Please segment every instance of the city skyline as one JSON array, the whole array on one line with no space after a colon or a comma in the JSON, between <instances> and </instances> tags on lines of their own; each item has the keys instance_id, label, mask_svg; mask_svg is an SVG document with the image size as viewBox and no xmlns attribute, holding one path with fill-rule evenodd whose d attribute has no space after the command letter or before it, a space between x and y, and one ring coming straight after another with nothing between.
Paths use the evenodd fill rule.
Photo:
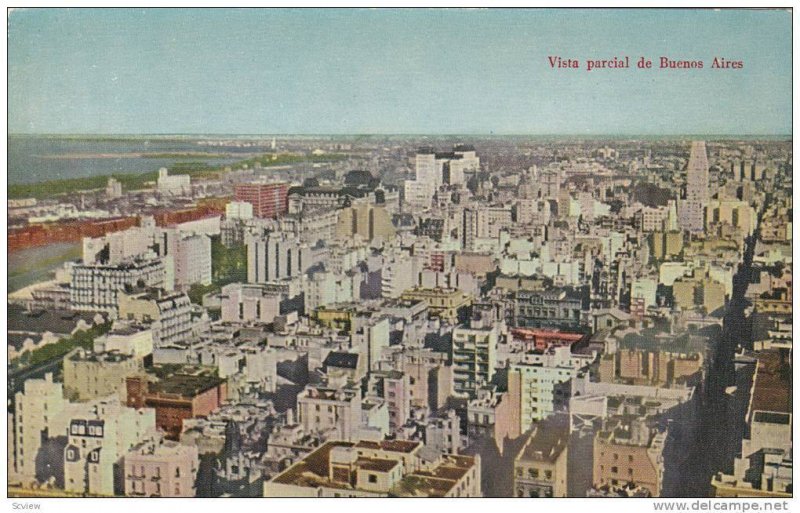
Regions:
<instances>
[{"instance_id":1,"label":"city skyline","mask_svg":"<svg viewBox=\"0 0 800 513\"><path fill-rule=\"evenodd\" d=\"M790 101L790 42L787 11L721 10L513 10L377 10L355 9L260 10L234 9L224 11L159 9L122 9L113 11L44 9L15 11L9 21L9 129L10 133L71 134L374 134L604 135L609 134L785 135L791 132L790 111L782 107ZM587 59L619 56L711 60L714 56L744 60L743 70L551 70L548 55ZM47 79L55 70L60 80ZM626 27L643 27L632 34Z\"/></svg>"},{"instance_id":2,"label":"city skyline","mask_svg":"<svg viewBox=\"0 0 800 513\"><path fill-rule=\"evenodd\" d=\"M38 509L42 498L114 498L121 511L135 507L133 498L517 498L546 512L558 509L557 498L611 498L592 507L631 509L649 498L656 509L717 509L727 498L766 500L762 509L786 511L793 500L793 258L792 9L471 9L39 8L8 10L7 222L7 497L13 509Z\"/></svg>"}]
</instances>

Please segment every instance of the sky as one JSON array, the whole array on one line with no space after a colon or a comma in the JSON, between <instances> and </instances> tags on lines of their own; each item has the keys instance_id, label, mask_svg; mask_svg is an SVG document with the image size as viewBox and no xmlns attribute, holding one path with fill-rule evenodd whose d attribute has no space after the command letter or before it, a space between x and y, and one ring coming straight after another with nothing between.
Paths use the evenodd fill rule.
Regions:
<instances>
[{"instance_id":1,"label":"sky","mask_svg":"<svg viewBox=\"0 0 800 513\"><path fill-rule=\"evenodd\" d=\"M330 9L34 9L13 11L8 18L9 131L13 133L148 134L593 134L613 135L736 134L771 135L791 134L791 13L785 10L484 9L402 10ZM704 61L703 70L585 70L585 59L609 59L629 56L633 67L640 56L652 59L657 69L659 57ZM581 60L580 70L550 68L548 55ZM714 57L744 61L742 70L722 70L709 68Z\"/></svg>"}]
</instances>

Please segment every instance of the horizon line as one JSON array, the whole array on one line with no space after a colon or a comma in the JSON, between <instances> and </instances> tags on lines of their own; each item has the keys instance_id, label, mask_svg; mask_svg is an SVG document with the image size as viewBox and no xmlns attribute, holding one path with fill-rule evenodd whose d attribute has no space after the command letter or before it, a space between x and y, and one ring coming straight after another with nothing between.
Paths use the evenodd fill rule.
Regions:
<instances>
[{"instance_id":1,"label":"horizon line","mask_svg":"<svg viewBox=\"0 0 800 513\"><path fill-rule=\"evenodd\" d=\"M315 136L348 136L352 137L375 136L414 136L437 137L460 137L465 136L480 137L626 137L648 136L665 137L713 136L732 137L792 137L794 133L703 133L697 132L675 133L600 133L539 133L507 132L497 133L493 132L437 133L413 132L288 132L281 133L277 132L134 132L127 133L120 132L7 132L7 136L108 136L113 137L136 136L140 137L151 136Z\"/></svg>"}]
</instances>

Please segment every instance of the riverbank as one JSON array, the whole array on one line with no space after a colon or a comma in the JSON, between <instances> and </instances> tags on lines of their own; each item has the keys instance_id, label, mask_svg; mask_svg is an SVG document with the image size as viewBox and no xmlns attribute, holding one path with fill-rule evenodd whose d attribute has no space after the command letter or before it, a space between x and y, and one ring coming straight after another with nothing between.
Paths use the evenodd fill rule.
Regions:
<instances>
[{"instance_id":1,"label":"riverbank","mask_svg":"<svg viewBox=\"0 0 800 513\"><path fill-rule=\"evenodd\" d=\"M8 259L8 280L7 289L8 293L18 292L31 286L48 280L52 271L60 267L64 263L81 257L82 246L80 242L69 243L65 242L23 249L10 253Z\"/></svg>"},{"instance_id":2,"label":"riverbank","mask_svg":"<svg viewBox=\"0 0 800 513\"><path fill-rule=\"evenodd\" d=\"M73 193L99 190L105 188L110 177L120 182L124 190L136 190L154 186L159 173L155 170L141 173L115 173L86 177L42 181L41 182L8 184L8 199L32 198L45 199ZM167 167L171 174L190 175L194 180L217 179L228 167L232 169L253 168L258 164L263 168L267 168L307 162L314 163L338 161L348 158L343 154L303 155L293 154L274 154L269 153L236 161L230 164L214 165L203 162L179 162Z\"/></svg>"}]
</instances>

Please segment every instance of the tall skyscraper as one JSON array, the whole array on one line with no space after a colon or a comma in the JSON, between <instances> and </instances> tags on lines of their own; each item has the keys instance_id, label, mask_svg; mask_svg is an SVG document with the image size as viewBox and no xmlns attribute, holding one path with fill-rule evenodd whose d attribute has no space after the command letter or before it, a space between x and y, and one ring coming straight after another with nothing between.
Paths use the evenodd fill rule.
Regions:
<instances>
[{"instance_id":1,"label":"tall skyscraper","mask_svg":"<svg viewBox=\"0 0 800 513\"><path fill-rule=\"evenodd\" d=\"M704 230L704 212L709 200L709 170L705 141L693 141L687 171L686 199L681 202L679 217L681 229L700 234Z\"/></svg>"}]
</instances>

